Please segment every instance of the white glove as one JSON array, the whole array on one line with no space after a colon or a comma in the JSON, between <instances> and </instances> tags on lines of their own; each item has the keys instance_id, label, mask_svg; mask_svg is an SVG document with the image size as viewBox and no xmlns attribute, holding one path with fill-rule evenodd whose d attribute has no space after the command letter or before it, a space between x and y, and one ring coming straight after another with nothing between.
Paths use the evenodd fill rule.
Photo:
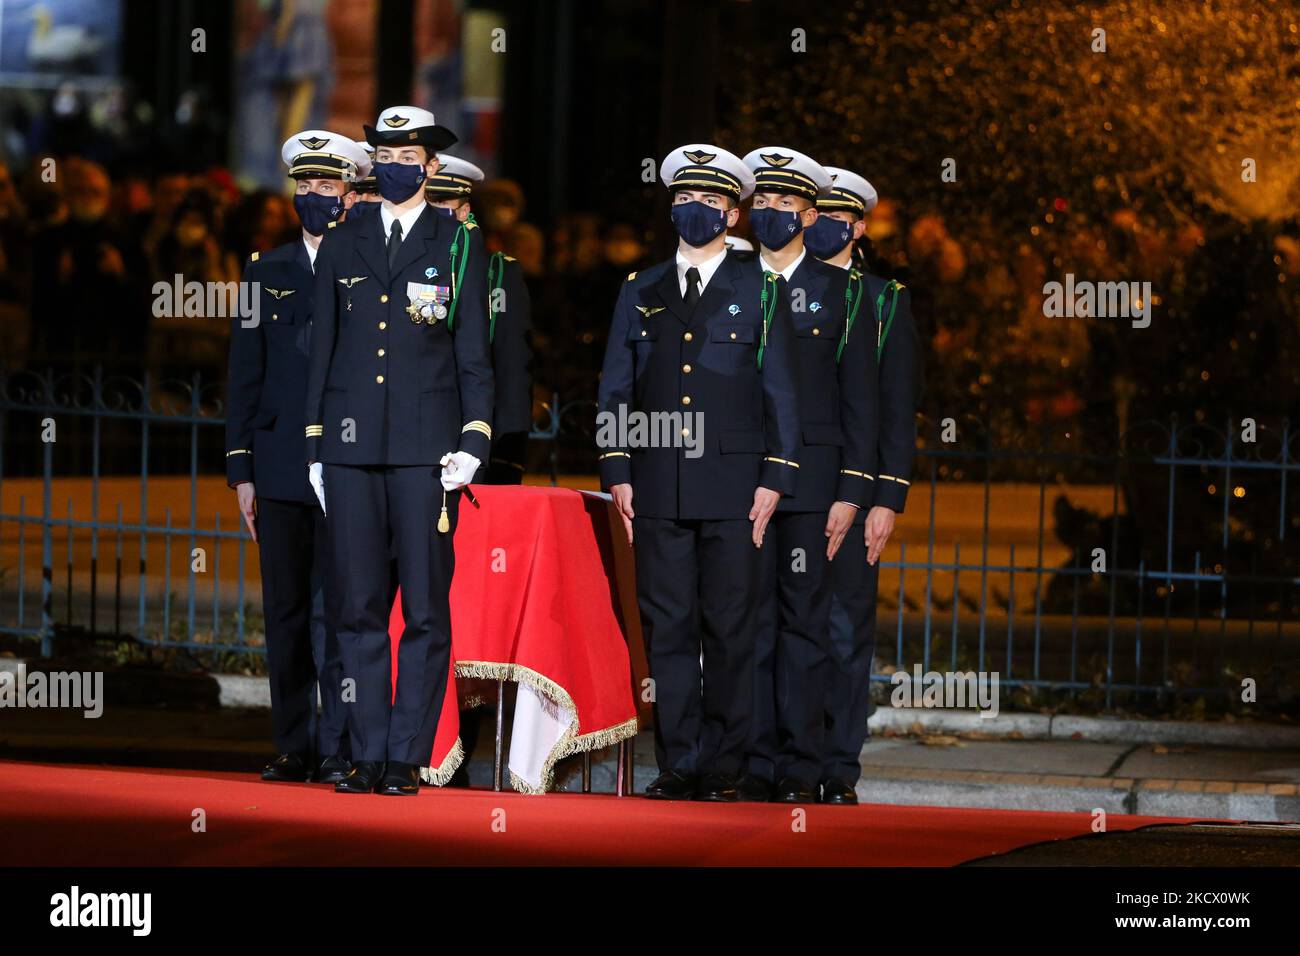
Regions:
<instances>
[{"instance_id":1,"label":"white glove","mask_svg":"<svg viewBox=\"0 0 1300 956\"><path fill-rule=\"evenodd\" d=\"M325 513L325 503L323 479L323 465L319 462L309 464L309 483L314 491L319 502L323 513Z\"/></svg>"},{"instance_id":2,"label":"white glove","mask_svg":"<svg viewBox=\"0 0 1300 956\"><path fill-rule=\"evenodd\" d=\"M481 462L474 456L462 450L444 455L440 462L442 468L441 483L444 491L452 491L469 484Z\"/></svg>"}]
</instances>

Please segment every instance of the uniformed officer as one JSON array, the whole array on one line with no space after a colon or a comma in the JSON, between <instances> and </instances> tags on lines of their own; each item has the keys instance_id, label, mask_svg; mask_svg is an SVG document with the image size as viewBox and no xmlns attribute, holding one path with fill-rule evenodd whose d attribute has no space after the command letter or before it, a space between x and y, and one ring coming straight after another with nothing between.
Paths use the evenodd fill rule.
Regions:
<instances>
[{"instance_id":1,"label":"uniformed officer","mask_svg":"<svg viewBox=\"0 0 1300 956\"><path fill-rule=\"evenodd\" d=\"M877 204L877 192L866 179L848 170L828 166L834 184L831 193L818 201L819 218L805 237L810 252L849 274L854 300L862 299L861 322L871 328L878 373L879 424L877 458L878 472L866 515L860 514L832 568L833 590L831 616L832 674L826 708L827 750L823 771L822 802L834 804L857 804L855 785L860 775L860 754L868 734L869 681L874 647L878 561L906 502L915 444L915 408L919 379L919 344L906 288L853 265L855 242L865 234L865 215Z\"/></svg>"},{"instance_id":2,"label":"uniformed officer","mask_svg":"<svg viewBox=\"0 0 1300 956\"><path fill-rule=\"evenodd\" d=\"M383 201L379 211L327 233L317 263L306 429L310 478L327 513L339 606L338 631L345 677L355 682L355 698L345 698L354 767L337 791L412 795L418 792L419 768L429 759L448 671L451 638L449 596L454 561L453 540L460 495L489 451L493 394L486 298L486 254L476 227L437 214L424 200L424 180L439 170L438 152L456 139L424 109L398 105L384 110L366 138L376 148L375 177ZM389 635L390 558L400 586L405 628L399 644L396 688L392 685Z\"/></svg>"},{"instance_id":3,"label":"uniformed officer","mask_svg":"<svg viewBox=\"0 0 1300 956\"><path fill-rule=\"evenodd\" d=\"M774 277L766 277L756 261L727 252L724 232L739 219L738 203L753 191L753 177L737 156L710 144L692 144L674 150L662 163L659 176L672 193L671 216L680 239L675 257L627 278L615 306L599 390L598 438L602 486L610 491L635 550L639 607L655 698L656 754L660 772L646 795L663 799L733 800L753 707L753 641L765 531L780 498L796 491L799 416L793 334L789 312Z\"/></svg>"},{"instance_id":4,"label":"uniformed officer","mask_svg":"<svg viewBox=\"0 0 1300 956\"><path fill-rule=\"evenodd\" d=\"M379 206L382 202L382 198L379 194L375 175L371 174L360 177L354 184L353 192L356 198L356 205L351 218L354 222L363 215L378 211ZM369 143L363 140L357 140L356 145L365 151L370 162L373 166L375 150Z\"/></svg>"},{"instance_id":5,"label":"uniformed officer","mask_svg":"<svg viewBox=\"0 0 1300 956\"><path fill-rule=\"evenodd\" d=\"M831 190L831 175L810 157L781 145L753 150L743 159L757 179L750 218L763 270L776 275L791 306L800 376L801 447L798 494L782 500L769 530L775 545L766 555L762 616L756 646L755 714L740 793L746 799L799 803L816 801L823 762L825 697L829 671L830 568L858 510L870 502L875 450L875 368L871 330L855 323L858 303L848 297L847 275L807 254L803 233L817 220L816 201Z\"/></svg>"},{"instance_id":6,"label":"uniformed officer","mask_svg":"<svg viewBox=\"0 0 1300 956\"><path fill-rule=\"evenodd\" d=\"M496 397L493 413L493 438L489 464L484 479L487 484L520 484L524 476L528 435L531 428L531 384L529 366L532 355L529 343L531 324L531 301L519 261L499 251L491 255L488 266L489 337L491 342ZM441 212L465 223L472 217L471 194L475 184L483 181L485 175L479 167L458 157L443 155L441 169L426 182L426 199Z\"/></svg>"},{"instance_id":7,"label":"uniformed officer","mask_svg":"<svg viewBox=\"0 0 1300 956\"><path fill-rule=\"evenodd\" d=\"M336 783L350 770L340 693L341 667L332 613L326 614L329 553L324 518L304 472L304 407L312 313L313 269L323 233L354 201L348 183L369 172L370 160L350 139L323 130L307 130L287 139L281 153L295 184L294 205L302 225L301 238L260 255L253 253L242 280L258 297L258 313L234 320L230 342L226 432L228 483L235 488L241 513L259 548L274 738L279 757L262 772L263 779ZM322 713L317 716L318 686Z\"/></svg>"}]
</instances>

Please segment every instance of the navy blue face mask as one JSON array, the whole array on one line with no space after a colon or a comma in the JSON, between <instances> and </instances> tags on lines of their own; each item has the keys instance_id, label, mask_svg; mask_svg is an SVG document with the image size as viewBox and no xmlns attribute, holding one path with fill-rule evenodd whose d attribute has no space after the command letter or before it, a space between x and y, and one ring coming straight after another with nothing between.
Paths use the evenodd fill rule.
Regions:
<instances>
[{"instance_id":1,"label":"navy blue face mask","mask_svg":"<svg viewBox=\"0 0 1300 956\"><path fill-rule=\"evenodd\" d=\"M820 259L829 259L841 252L852 239L853 223L846 222L820 214L813 225L805 230L805 246L812 255Z\"/></svg>"},{"instance_id":2,"label":"navy blue face mask","mask_svg":"<svg viewBox=\"0 0 1300 956\"><path fill-rule=\"evenodd\" d=\"M330 196L308 192L294 195L293 201L295 210L304 229L313 236L322 236L331 222L336 221L342 213L344 208L342 196Z\"/></svg>"},{"instance_id":3,"label":"navy blue face mask","mask_svg":"<svg viewBox=\"0 0 1300 956\"><path fill-rule=\"evenodd\" d=\"M392 162L378 162L373 165L372 172L376 179L378 191L383 198L394 203L404 202L421 189L425 179L425 164L407 164Z\"/></svg>"},{"instance_id":4,"label":"navy blue face mask","mask_svg":"<svg viewBox=\"0 0 1300 956\"><path fill-rule=\"evenodd\" d=\"M689 245L696 247L705 246L725 231L727 210L710 207L699 201L691 201L672 206L670 215L680 237Z\"/></svg>"},{"instance_id":5,"label":"navy blue face mask","mask_svg":"<svg viewBox=\"0 0 1300 956\"><path fill-rule=\"evenodd\" d=\"M756 237L764 248L775 251L781 249L802 231L801 214L794 212L786 212L770 207L765 207L750 211L750 222Z\"/></svg>"}]
</instances>

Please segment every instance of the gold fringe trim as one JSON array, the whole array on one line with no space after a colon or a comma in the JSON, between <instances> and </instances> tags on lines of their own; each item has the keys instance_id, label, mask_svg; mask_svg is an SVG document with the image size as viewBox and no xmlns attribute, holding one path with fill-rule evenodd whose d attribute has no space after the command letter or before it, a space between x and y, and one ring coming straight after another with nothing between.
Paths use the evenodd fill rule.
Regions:
<instances>
[{"instance_id":1,"label":"gold fringe trim","mask_svg":"<svg viewBox=\"0 0 1300 956\"><path fill-rule=\"evenodd\" d=\"M635 736L639 729L638 719L634 717L627 721L610 728L576 736L571 743L569 748L563 756L568 756L575 753L598 750L618 744L623 740Z\"/></svg>"},{"instance_id":2,"label":"gold fringe trim","mask_svg":"<svg viewBox=\"0 0 1300 956\"><path fill-rule=\"evenodd\" d=\"M548 776L544 788L538 788L534 787L525 780L517 775L514 771L509 771L509 781L512 788L521 793L533 795L538 795L545 794L554 781Z\"/></svg>"},{"instance_id":3,"label":"gold fringe trim","mask_svg":"<svg viewBox=\"0 0 1300 956\"><path fill-rule=\"evenodd\" d=\"M535 787L511 771L509 775L511 787L518 792L528 794L541 794L550 791L554 785L554 766L561 759L572 754L609 747L635 735L640 727L635 717L612 727L583 734L577 734L578 719L576 707L570 695L563 687L536 671L519 664L479 661L460 661L455 664L455 676L511 681L529 685L572 714L572 718L554 747L544 760L541 787Z\"/></svg>"},{"instance_id":4,"label":"gold fringe trim","mask_svg":"<svg viewBox=\"0 0 1300 956\"><path fill-rule=\"evenodd\" d=\"M465 755L462 742L458 737L454 745L438 768L424 767L420 768L421 779L424 783L437 786L443 786L447 784L460 766L464 759Z\"/></svg>"}]
</instances>

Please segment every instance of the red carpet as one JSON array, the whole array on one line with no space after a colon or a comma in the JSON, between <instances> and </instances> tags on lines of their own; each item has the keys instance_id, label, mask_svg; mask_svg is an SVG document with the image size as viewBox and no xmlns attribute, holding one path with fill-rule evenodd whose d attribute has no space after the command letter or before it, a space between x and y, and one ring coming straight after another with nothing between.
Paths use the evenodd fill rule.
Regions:
<instances>
[{"instance_id":1,"label":"red carpet","mask_svg":"<svg viewBox=\"0 0 1300 956\"><path fill-rule=\"evenodd\" d=\"M1088 834L1091 817L1081 814L886 806L807 807L805 832L795 832L791 807L748 804L726 805L662 803L635 797L569 794L534 796L476 790L423 789L417 798L339 795L322 786L264 783L252 775L209 772L86 767L0 762L0 865L76 866L99 865L571 865L836 865L945 866L1029 844ZM1110 816L1111 830L1180 821L1154 817ZM206 813L206 833L191 830L196 808Z\"/></svg>"}]
</instances>

